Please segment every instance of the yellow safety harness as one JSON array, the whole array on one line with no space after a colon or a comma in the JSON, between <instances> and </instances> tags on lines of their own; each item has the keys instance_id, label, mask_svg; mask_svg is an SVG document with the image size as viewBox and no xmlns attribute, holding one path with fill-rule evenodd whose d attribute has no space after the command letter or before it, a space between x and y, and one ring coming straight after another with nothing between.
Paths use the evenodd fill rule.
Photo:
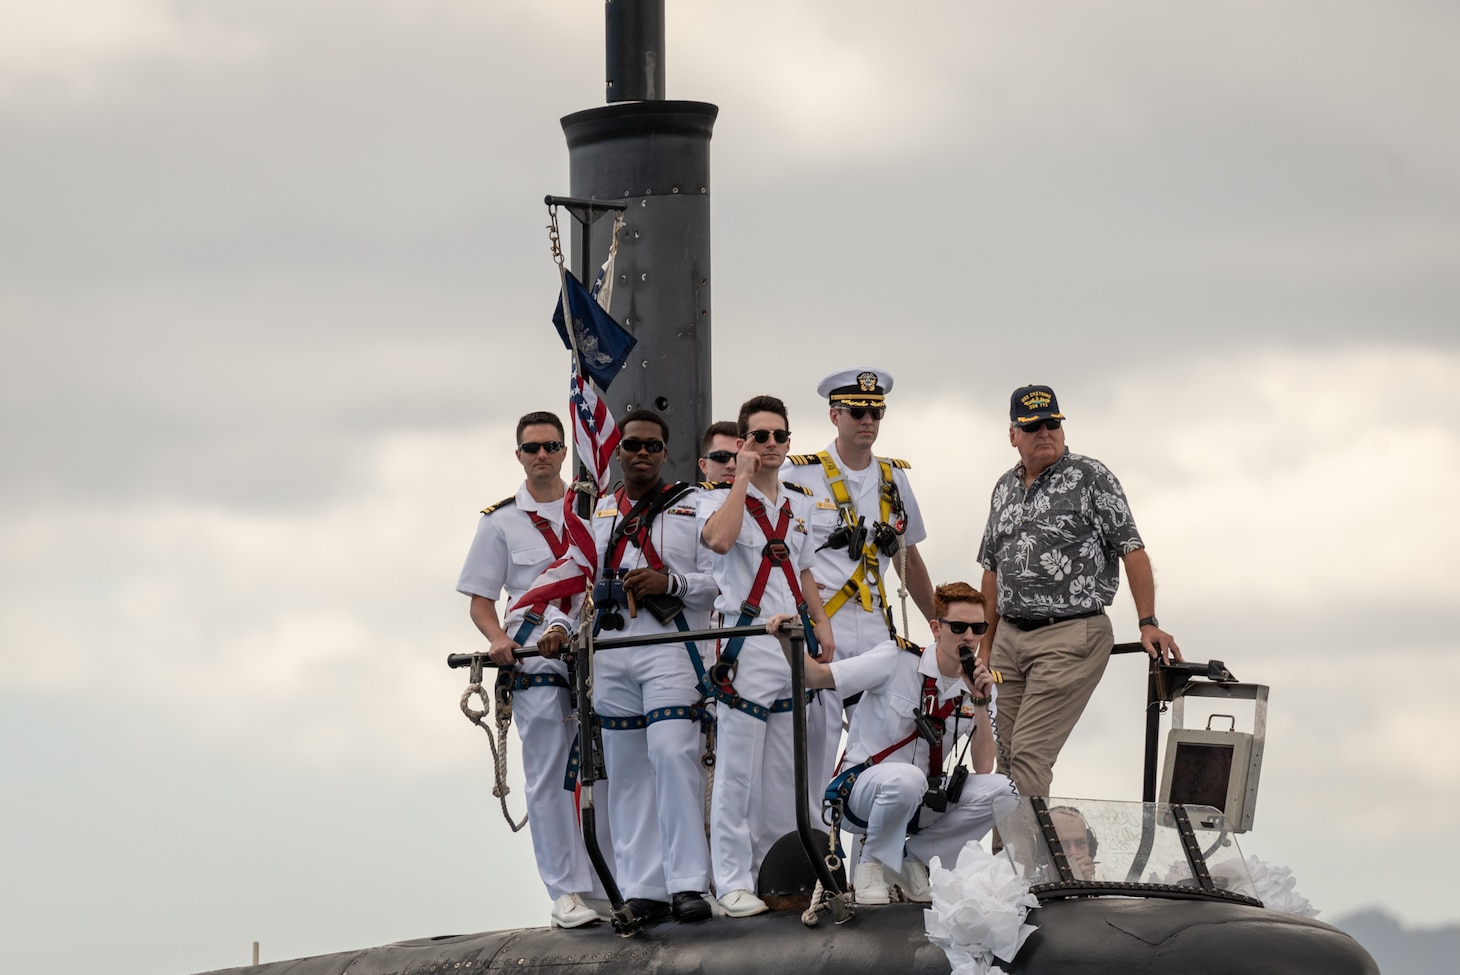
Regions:
<instances>
[{"instance_id":1,"label":"yellow safety harness","mask_svg":"<svg viewBox=\"0 0 1460 975\"><path fill-rule=\"evenodd\" d=\"M828 619L855 596L864 611L872 612L872 587L867 582L869 575L885 610L890 613L890 605L883 582L878 553L869 533L862 555L846 584L824 604ZM858 515L845 483L844 476L827 450L813 455L802 455L798 458L792 458L793 463L808 456L821 464L841 517L848 530L855 529ZM891 524L893 490L893 467L909 467L904 461L876 457L880 478L879 497L879 521Z\"/></svg>"}]
</instances>

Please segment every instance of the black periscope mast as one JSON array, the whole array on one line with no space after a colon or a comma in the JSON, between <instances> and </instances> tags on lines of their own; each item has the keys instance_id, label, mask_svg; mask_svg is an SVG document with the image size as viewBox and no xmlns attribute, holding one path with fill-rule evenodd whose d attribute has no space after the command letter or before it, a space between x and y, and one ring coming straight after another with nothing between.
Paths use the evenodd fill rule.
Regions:
<instances>
[{"instance_id":1,"label":"black periscope mast","mask_svg":"<svg viewBox=\"0 0 1460 975\"><path fill-rule=\"evenodd\" d=\"M1009 797L995 803L1005 857L1037 904L1023 920L1035 928L1017 949L994 961L1011 975L1117 972L1132 975L1198 971L1220 975L1276 972L1321 975L1371 975L1379 970L1371 958L1350 936L1324 923L1264 906L1235 839L1252 822L1263 743L1267 687L1239 683L1220 661L1149 665L1144 802ZM608 853L597 846L592 784L603 775L592 696L594 656L658 642L724 638L765 632L754 626L595 641L591 599L585 599L584 621L563 652L574 678L579 736L582 825L590 856L613 906L612 924L571 930L540 928L434 937L229 971L262 975L414 975L418 973L508 973L537 975L949 975L949 954L928 938L924 905L907 903L852 907L842 864L828 850L828 835L812 824L806 789L804 637L798 623L786 624L780 636L792 670L797 829L774 845L761 871L758 892L774 910L760 916L692 924L636 918L614 884ZM1182 729L1184 701L1195 696L1254 701L1253 732ZM448 666L471 669L467 695L486 697L481 678L493 664L485 653L450 655ZM1173 714L1159 801L1154 801L1160 716L1170 704ZM934 902L928 916L939 914L941 888L935 872ZM1119 644L1113 653L1142 653L1140 644Z\"/></svg>"}]
</instances>

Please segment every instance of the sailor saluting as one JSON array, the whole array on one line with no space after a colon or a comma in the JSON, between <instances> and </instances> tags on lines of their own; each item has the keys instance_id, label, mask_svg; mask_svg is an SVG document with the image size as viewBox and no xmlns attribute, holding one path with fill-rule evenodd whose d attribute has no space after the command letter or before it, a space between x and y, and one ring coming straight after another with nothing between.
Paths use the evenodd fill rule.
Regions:
<instances>
[{"instance_id":1,"label":"sailor saluting","mask_svg":"<svg viewBox=\"0 0 1460 975\"><path fill-rule=\"evenodd\" d=\"M776 637L766 635L726 640L710 678L717 703L717 748L711 816L711 842L716 888L725 915L741 918L767 911L767 906L755 893L757 872L768 850L782 835L796 829L790 666ZM779 481L780 467L791 438L784 402L772 396L756 396L742 405L738 418L739 450L734 483L701 493L698 518L705 550L714 552L713 573L720 592L716 607L726 620L744 627L778 614L799 616L808 629L808 652L818 652L809 635L813 628L820 653L828 660L834 648L832 634L812 578L809 521L813 504L804 487Z\"/></svg>"}]
</instances>

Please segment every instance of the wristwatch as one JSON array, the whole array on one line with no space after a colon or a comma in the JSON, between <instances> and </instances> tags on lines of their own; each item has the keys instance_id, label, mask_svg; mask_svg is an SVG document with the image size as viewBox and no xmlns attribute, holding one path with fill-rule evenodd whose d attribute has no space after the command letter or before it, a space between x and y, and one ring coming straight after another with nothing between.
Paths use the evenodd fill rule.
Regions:
<instances>
[{"instance_id":1,"label":"wristwatch","mask_svg":"<svg viewBox=\"0 0 1460 975\"><path fill-rule=\"evenodd\" d=\"M1143 618L1138 621L1138 626L1143 627L1148 625L1159 628L1159 623L1157 618L1154 615Z\"/></svg>"}]
</instances>

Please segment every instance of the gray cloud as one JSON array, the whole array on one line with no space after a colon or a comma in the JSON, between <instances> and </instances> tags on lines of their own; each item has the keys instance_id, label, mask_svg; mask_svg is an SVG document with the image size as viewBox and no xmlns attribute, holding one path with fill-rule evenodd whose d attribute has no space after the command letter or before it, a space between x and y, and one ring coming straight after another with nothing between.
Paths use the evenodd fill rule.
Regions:
<instances>
[{"instance_id":1,"label":"gray cloud","mask_svg":"<svg viewBox=\"0 0 1460 975\"><path fill-rule=\"evenodd\" d=\"M0 13L0 32L50 56L0 58L0 429L9 462L0 486L0 693L5 701L7 830L34 837L6 912L39 932L68 932L75 904L128 907L96 930L135 971L234 964L258 936L272 958L420 935L541 921L531 896L506 904L492 871L531 875L526 844L495 821L478 733L453 711L462 681L438 662L476 639L452 584L478 507L511 491L510 422L526 408L561 404L563 357L544 320L555 293L540 197L567 189L559 116L600 101L599 6L455 0L188 4L140 1L92 48ZM1458 146L1445 93L1455 88L1454 10L1443 4L1039 5L844 6L842 17L777 0L788 35L764 37L765 2L672 9L670 94L722 105L714 146L716 407L723 414L754 392L786 395L799 448L830 439L814 380L837 365L874 358L899 376L885 447L910 459L936 534L925 553L938 577L967 574L993 478L1012 461L1001 435L1009 387L1051 381L1071 414L1071 444L1111 463L1130 489L1160 573L1162 611L1191 650L1274 686L1274 741L1253 852L1294 867L1306 892L1330 911L1370 903L1377 887L1412 920L1443 921L1443 895L1407 870L1404 830L1379 835L1363 818L1403 823L1408 795L1457 808L1444 768L1455 591L1445 562L1460 536L1443 489L1460 469L1460 432L1433 407L1455 383ZM1070 792L1134 795L1138 680L1116 667L1056 774ZM82 857L72 840L91 829L102 852ZM1331 811L1320 829L1298 818L1314 802ZM1370 841L1362 855L1334 857L1357 834ZM70 879L90 865L95 885L82 896ZM1382 784L1356 800L1352 775Z\"/></svg>"}]
</instances>

